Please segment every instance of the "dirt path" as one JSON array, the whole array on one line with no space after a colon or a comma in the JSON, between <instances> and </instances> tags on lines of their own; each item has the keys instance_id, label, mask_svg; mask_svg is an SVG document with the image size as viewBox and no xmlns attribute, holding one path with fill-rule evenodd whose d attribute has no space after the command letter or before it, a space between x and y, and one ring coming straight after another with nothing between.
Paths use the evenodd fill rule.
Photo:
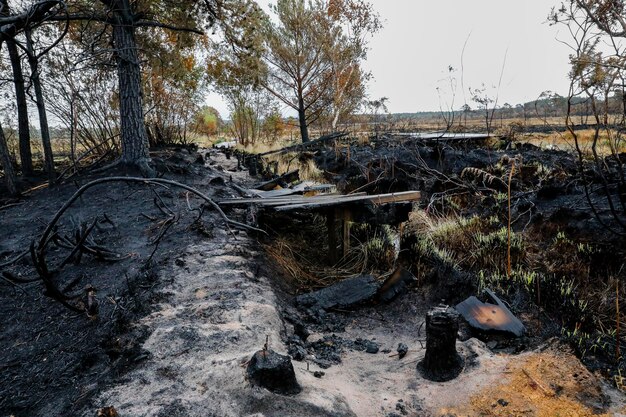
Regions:
<instances>
[{"instance_id":1,"label":"dirt path","mask_svg":"<svg viewBox=\"0 0 626 417\"><path fill-rule=\"evenodd\" d=\"M83 416L92 416L96 408L113 405L122 416L199 416L290 415L309 416L332 415L354 415L340 395L325 392L324 386L306 390L299 398L282 397L258 388L253 388L244 380L245 363L253 353L263 347L267 335L272 348L280 352L286 352L280 333L285 331L278 309L277 301L268 278L256 274L260 254L255 251L257 246L243 231L235 232L236 239L225 230L216 229L214 238L188 246L158 272L158 280L168 282L161 290L165 300L157 305L155 311L136 324L149 329L150 335L142 347L150 356L148 360L104 392L83 412ZM245 179L245 174L234 170L234 161L226 160L219 154L214 156L226 175L240 181ZM303 369L298 369L298 376L302 384L306 386L315 378Z\"/></svg>"}]
</instances>

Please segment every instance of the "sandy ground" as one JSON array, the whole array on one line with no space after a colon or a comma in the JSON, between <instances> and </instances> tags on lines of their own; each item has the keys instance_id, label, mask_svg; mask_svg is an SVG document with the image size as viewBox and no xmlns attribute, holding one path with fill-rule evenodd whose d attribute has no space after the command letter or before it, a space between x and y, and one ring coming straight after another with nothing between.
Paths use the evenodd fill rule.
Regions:
<instances>
[{"instance_id":1,"label":"sandy ground","mask_svg":"<svg viewBox=\"0 0 626 417\"><path fill-rule=\"evenodd\" d=\"M526 353L516 356L496 355L475 338L457 344L465 360L465 369L457 379L444 383L429 382L419 376L416 367L424 352L418 327L428 306L416 306L417 298L406 298L392 308L401 309L410 318L403 322L394 321L394 314L379 319L371 308L356 316L341 336L348 339L363 338L374 340L380 345L381 352L374 354L345 350L342 355L342 363L323 370L325 374L319 379L312 374L320 368L309 362L293 362L298 380L303 390L298 396L280 396L250 385L245 378L245 362L264 345L267 335L273 350L286 355L287 348L281 338L291 332L281 317L278 298L270 281L276 277L263 276L255 266L262 255L257 250L258 246L245 232L236 232L236 239L225 231L215 229L215 238L188 247L159 272L160 278L170 283L162 290L166 296L157 309L138 324L149 328L151 332L143 347L151 356L135 369L104 391L83 411L82 416L92 417L99 407L112 406L124 417L218 416L223 417L369 416L506 415L544 415L531 405L538 400L524 393L524 389L538 391L532 379L518 378L521 369L538 370L527 364L537 353ZM575 390L563 398L577 403L584 412L566 415L591 415L592 407L581 404L603 402L612 404L604 412L618 417L624 398L589 374L586 381L599 389L590 394L593 398L576 398ZM227 161L220 156L219 162L227 165L225 174L243 181L244 173L232 171L235 161ZM516 411L504 413L491 404L501 398L514 405ZM563 356L549 363L558 368L563 363L572 363L584 370L575 357ZM401 360L393 355L399 342L407 343L409 354ZM480 398L489 398L490 404L486 409ZM308 340L320 339L323 334L312 334ZM574 377L564 372L563 381ZM521 399L511 398L519 394Z\"/></svg>"}]
</instances>

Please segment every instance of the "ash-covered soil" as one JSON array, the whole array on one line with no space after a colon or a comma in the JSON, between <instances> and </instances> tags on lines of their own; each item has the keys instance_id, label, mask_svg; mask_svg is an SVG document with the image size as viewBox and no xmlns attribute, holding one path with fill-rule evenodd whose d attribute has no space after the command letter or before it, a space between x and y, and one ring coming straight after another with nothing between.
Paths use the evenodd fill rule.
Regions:
<instances>
[{"instance_id":1,"label":"ash-covered soil","mask_svg":"<svg viewBox=\"0 0 626 417\"><path fill-rule=\"evenodd\" d=\"M158 275L165 265L175 260L184 248L196 242L210 240L214 229L220 227L218 217L209 210L196 222L202 201L189 196L193 211L188 210L186 196L177 189L122 183L107 183L88 190L62 218L56 231L61 236L71 236L82 224L90 224L96 217L101 220L91 235L96 242L124 258L117 262L104 261L85 254L78 264L74 258L55 279L67 293L82 293L86 287L95 287L98 310L97 319L70 311L46 295L40 280L26 284L10 285L8 280L0 280L0 314L3 319L0 328L0 415L31 416L76 415L102 387L148 359L152 354L141 347L152 330L138 321L170 296L163 289L165 284L176 277ZM96 177L84 177L57 187L32 193L19 205L0 211L0 265L29 249L32 241L37 240L54 214L77 189ZM230 192L230 187L210 185L211 180L222 175L219 171L204 167L194 150L181 148L159 151L153 155L159 169L165 176L199 188L211 195ZM28 254L15 264L1 268L6 277L27 280L38 278ZM165 218L162 203L179 216L176 222L157 244L153 243L162 231L162 223ZM50 266L58 265L70 253L67 249L51 244L46 258Z\"/></svg>"}]
</instances>

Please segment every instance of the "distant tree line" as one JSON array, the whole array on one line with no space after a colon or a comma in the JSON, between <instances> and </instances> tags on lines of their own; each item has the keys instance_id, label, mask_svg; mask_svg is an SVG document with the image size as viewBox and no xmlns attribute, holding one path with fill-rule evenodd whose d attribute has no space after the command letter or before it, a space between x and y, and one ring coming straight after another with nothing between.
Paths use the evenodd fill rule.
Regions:
<instances>
[{"instance_id":1,"label":"distant tree line","mask_svg":"<svg viewBox=\"0 0 626 417\"><path fill-rule=\"evenodd\" d=\"M495 107L495 119L517 119L521 121L528 121L532 119L565 118L568 113L568 98L551 92L542 93L548 96L534 101L512 105L506 103ZM589 98L576 97L571 100L570 114L575 117L575 122L581 124L595 123L592 102ZM475 104L473 108L468 104L454 111L458 123L463 124L464 118L475 120L484 117L484 109L480 109ZM441 111L423 111L412 113L393 113L393 118L397 120L413 120L437 118L441 116ZM621 115L625 113L624 94L616 92L607 99L610 114Z\"/></svg>"}]
</instances>

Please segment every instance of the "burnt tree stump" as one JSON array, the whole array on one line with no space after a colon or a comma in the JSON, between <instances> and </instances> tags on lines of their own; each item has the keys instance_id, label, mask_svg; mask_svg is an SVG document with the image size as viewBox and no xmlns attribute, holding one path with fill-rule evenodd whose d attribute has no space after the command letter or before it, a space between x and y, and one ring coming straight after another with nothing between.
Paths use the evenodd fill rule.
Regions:
<instances>
[{"instance_id":1,"label":"burnt tree stump","mask_svg":"<svg viewBox=\"0 0 626 417\"><path fill-rule=\"evenodd\" d=\"M248 380L254 385L263 387L277 394L290 395L297 394L302 390L296 379L295 372L289 356L281 355L271 350L264 349L256 352L248 364L247 371Z\"/></svg>"},{"instance_id":2,"label":"burnt tree stump","mask_svg":"<svg viewBox=\"0 0 626 417\"><path fill-rule=\"evenodd\" d=\"M459 325L459 313L451 307L436 307L428 312L426 318L426 353L424 358L418 365L418 369L424 378L439 382L443 382L456 378L459 374L462 368L462 361L456 349L456 342Z\"/></svg>"}]
</instances>

